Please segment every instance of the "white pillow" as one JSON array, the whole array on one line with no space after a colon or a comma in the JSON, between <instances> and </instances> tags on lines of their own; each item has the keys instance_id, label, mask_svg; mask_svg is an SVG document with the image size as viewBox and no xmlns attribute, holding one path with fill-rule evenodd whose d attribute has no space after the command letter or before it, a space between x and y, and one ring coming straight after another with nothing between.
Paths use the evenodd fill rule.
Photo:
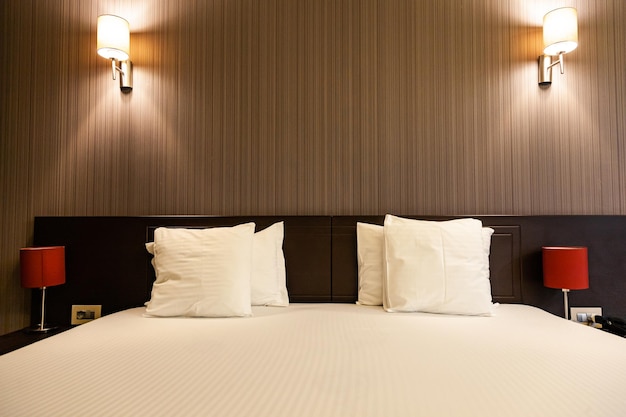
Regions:
<instances>
[{"instance_id":1,"label":"white pillow","mask_svg":"<svg viewBox=\"0 0 626 417\"><path fill-rule=\"evenodd\" d=\"M358 299L357 303L363 305L382 305L383 269L383 245L384 241L383 226L357 222L357 226L356 230L357 236L358 279Z\"/></svg>"},{"instance_id":2,"label":"white pillow","mask_svg":"<svg viewBox=\"0 0 626 417\"><path fill-rule=\"evenodd\" d=\"M474 315L490 315L492 310L491 295L482 235L482 223L475 219L461 219L438 222L403 219L387 214L384 226L384 250L385 256L383 305L386 311L395 312L409 312L418 311L436 313Z\"/></svg>"},{"instance_id":3,"label":"white pillow","mask_svg":"<svg viewBox=\"0 0 626 417\"><path fill-rule=\"evenodd\" d=\"M358 269L358 299L357 304L366 305L382 305L384 252L383 251L384 241L383 226L372 224L357 222L357 247ZM488 227L482 227L482 241L483 255L485 260L484 267L488 278L489 276L489 260L491 241L491 237L495 230ZM410 221L410 219L395 217L396 222Z\"/></svg>"},{"instance_id":4,"label":"white pillow","mask_svg":"<svg viewBox=\"0 0 626 417\"><path fill-rule=\"evenodd\" d=\"M288 294L286 286L286 279L285 260L283 251L284 227L284 222L278 222L254 234L253 245L253 252L251 284L251 305L286 306L289 304Z\"/></svg>"},{"instance_id":5,"label":"white pillow","mask_svg":"<svg viewBox=\"0 0 626 417\"><path fill-rule=\"evenodd\" d=\"M490 264L489 259L490 255L491 239L495 229L488 227L482 227L481 232L482 241L483 261L483 272L486 276L489 281L490 278ZM491 285L488 286L491 292Z\"/></svg>"},{"instance_id":6,"label":"white pillow","mask_svg":"<svg viewBox=\"0 0 626 417\"><path fill-rule=\"evenodd\" d=\"M147 305L146 314L153 316L226 317L251 315L251 300L250 280L252 269L253 238L255 223L248 223L232 227L220 227L205 229L159 228L155 230L152 248L154 253L153 263L156 274L156 280L153 285L151 298Z\"/></svg>"},{"instance_id":7,"label":"white pillow","mask_svg":"<svg viewBox=\"0 0 626 417\"><path fill-rule=\"evenodd\" d=\"M284 229L284 222L278 222L254 234L253 243L252 276L251 274L251 304L256 305L279 306L288 306L289 302L288 293L286 286L286 277L285 260L283 251ZM154 242L148 242L145 247L149 253L154 255ZM154 258L152 262L154 264Z\"/></svg>"}]
</instances>

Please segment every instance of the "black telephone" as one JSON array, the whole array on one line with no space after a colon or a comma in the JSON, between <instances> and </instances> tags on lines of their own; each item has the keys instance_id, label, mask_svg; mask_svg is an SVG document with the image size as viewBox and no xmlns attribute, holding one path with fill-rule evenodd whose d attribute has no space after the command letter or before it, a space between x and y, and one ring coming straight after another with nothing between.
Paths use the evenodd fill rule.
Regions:
<instances>
[{"instance_id":1,"label":"black telephone","mask_svg":"<svg viewBox=\"0 0 626 417\"><path fill-rule=\"evenodd\" d=\"M626 321L623 319L615 317L611 317L595 316L595 322L602 325L602 329L620 336L625 337L626 335Z\"/></svg>"}]
</instances>

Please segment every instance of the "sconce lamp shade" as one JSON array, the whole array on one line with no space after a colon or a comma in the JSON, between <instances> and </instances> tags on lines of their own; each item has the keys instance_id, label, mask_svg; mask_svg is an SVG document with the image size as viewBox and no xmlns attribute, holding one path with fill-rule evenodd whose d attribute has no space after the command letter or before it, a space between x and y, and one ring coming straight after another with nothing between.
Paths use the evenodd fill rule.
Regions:
<instances>
[{"instance_id":1,"label":"sconce lamp shade","mask_svg":"<svg viewBox=\"0 0 626 417\"><path fill-rule=\"evenodd\" d=\"M545 15L543 21L544 54L554 56L570 52L577 48L578 44L578 36L577 9L568 7L553 10Z\"/></svg>"},{"instance_id":2,"label":"sconce lamp shade","mask_svg":"<svg viewBox=\"0 0 626 417\"><path fill-rule=\"evenodd\" d=\"M575 290L584 289L589 288L588 269L588 251L586 247L542 247L543 259L543 274L544 286L549 288Z\"/></svg>"},{"instance_id":3,"label":"sconce lamp shade","mask_svg":"<svg viewBox=\"0 0 626 417\"><path fill-rule=\"evenodd\" d=\"M130 31L128 21L120 17L113 15L100 15L97 21L97 51L100 56L109 59L115 59L121 61L128 60L130 49Z\"/></svg>"},{"instance_id":4,"label":"sconce lamp shade","mask_svg":"<svg viewBox=\"0 0 626 417\"><path fill-rule=\"evenodd\" d=\"M20 260L21 286L25 288L42 288L64 284L65 282L65 247L61 246L55 246L51 247L42 247L22 248L20 251Z\"/></svg>"}]
</instances>

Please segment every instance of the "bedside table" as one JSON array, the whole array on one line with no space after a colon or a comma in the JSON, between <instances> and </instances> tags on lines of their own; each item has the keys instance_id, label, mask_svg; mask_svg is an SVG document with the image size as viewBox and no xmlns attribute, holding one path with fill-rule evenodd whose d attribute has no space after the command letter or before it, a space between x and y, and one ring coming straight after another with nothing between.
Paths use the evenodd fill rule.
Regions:
<instances>
[{"instance_id":1,"label":"bedside table","mask_svg":"<svg viewBox=\"0 0 626 417\"><path fill-rule=\"evenodd\" d=\"M0 336L0 355L7 353L38 341L60 333L70 329L74 326L65 326L60 326L56 329L43 334L31 333L27 333L24 329L16 331Z\"/></svg>"}]
</instances>

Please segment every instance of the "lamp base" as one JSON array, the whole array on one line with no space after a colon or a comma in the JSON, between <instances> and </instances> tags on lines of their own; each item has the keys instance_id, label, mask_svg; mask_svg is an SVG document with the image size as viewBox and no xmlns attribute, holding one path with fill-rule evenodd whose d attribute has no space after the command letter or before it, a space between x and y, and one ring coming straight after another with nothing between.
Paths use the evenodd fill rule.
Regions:
<instances>
[{"instance_id":1,"label":"lamp base","mask_svg":"<svg viewBox=\"0 0 626 417\"><path fill-rule=\"evenodd\" d=\"M33 326L24 329L24 332L31 334L40 334L47 333L51 331L53 331L59 328L59 326L55 326L46 324L43 325L43 326L40 324Z\"/></svg>"},{"instance_id":2,"label":"lamp base","mask_svg":"<svg viewBox=\"0 0 626 417\"><path fill-rule=\"evenodd\" d=\"M569 320L569 312L568 295L569 289L562 289L562 290L564 297L564 318L567 320Z\"/></svg>"}]
</instances>

